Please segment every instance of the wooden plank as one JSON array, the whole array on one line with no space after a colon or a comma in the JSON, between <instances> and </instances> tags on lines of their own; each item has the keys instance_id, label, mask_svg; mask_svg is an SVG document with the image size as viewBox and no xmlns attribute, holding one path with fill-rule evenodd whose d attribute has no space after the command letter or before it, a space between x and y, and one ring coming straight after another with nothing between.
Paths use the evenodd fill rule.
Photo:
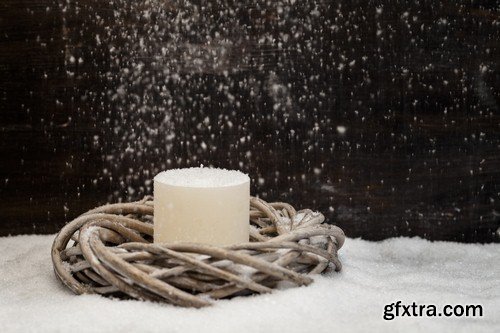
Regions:
<instances>
[{"instance_id":1,"label":"wooden plank","mask_svg":"<svg viewBox=\"0 0 500 333\"><path fill-rule=\"evenodd\" d=\"M252 192L268 201L285 200L298 207L319 209L350 236L377 240L400 235L471 242L500 241L500 93L498 12L494 5L478 1L425 3L383 1L377 5L364 1L253 2L251 6L234 1L189 3L173 1L113 1L84 0L70 3L3 0L0 4L0 214L0 234L54 233L69 219L106 201L133 200L152 192L151 178L162 169L203 164L244 170L253 178Z\"/></svg>"}]
</instances>

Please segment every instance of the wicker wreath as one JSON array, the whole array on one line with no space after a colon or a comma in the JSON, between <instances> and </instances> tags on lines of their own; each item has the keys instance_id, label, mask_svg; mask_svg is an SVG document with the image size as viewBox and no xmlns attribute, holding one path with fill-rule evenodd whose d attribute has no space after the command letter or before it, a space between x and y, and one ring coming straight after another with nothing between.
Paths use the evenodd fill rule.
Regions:
<instances>
[{"instance_id":1,"label":"wicker wreath","mask_svg":"<svg viewBox=\"0 0 500 333\"><path fill-rule=\"evenodd\" d=\"M212 304L212 300L272 291L281 282L291 282L296 285L309 285L313 280L308 275L322 272L330 268L340 272L341 264L337 256L338 249L343 245L345 238L343 231L334 225L323 224L324 216L308 209L297 211L287 203L268 203L253 196L250 201L250 242L222 247L192 243L153 244L153 197L147 197L137 202L105 205L87 212L64 226L55 238L52 248L52 259L56 275L60 281L76 294L99 294L112 297L129 298L164 302L186 307L204 307Z\"/></svg>"}]
</instances>

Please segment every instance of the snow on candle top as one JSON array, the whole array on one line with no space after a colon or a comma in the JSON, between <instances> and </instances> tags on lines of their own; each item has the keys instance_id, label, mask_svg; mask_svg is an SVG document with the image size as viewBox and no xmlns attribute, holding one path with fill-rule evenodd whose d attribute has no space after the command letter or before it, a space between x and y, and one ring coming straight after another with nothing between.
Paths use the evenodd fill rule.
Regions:
<instances>
[{"instance_id":1,"label":"snow on candle top","mask_svg":"<svg viewBox=\"0 0 500 333\"><path fill-rule=\"evenodd\" d=\"M250 181L249 176L239 171L215 168L208 168L201 166L203 167L198 167L178 169L173 169L162 172L155 176L154 180L161 183L172 186L193 187L205 188L216 187L222 187L239 185Z\"/></svg>"}]
</instances>

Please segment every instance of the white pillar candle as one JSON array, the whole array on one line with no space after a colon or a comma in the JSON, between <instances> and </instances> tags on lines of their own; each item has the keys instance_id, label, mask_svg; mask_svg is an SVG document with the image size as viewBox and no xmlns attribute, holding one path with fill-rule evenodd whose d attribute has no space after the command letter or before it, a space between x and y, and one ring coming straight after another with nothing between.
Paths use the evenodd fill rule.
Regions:
<instances>
[{"instance_id":1,"label":"white pillar candle","mask_svg":"<svg viewBox=\"0 0 500 333\"><path fill-rule=\"evenodd\" d=\"M230 245L249 241L249 214L250 178L240 171L200 167L200 168L174 169L162 172L154 178L154 243L175 242L193 242L217 245Z\"/></svg>"}]
</instances>

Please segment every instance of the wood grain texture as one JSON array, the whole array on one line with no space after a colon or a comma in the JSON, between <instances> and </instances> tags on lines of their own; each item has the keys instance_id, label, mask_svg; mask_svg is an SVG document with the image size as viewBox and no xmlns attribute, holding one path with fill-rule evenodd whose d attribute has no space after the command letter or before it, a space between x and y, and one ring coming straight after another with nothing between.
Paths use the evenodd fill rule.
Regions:
<instances>
[{"instance_id":1,"label":"wood grain texture","mask_svg":"<svg viewBox=\"0 0 500 333\"><path fill-rule=\"evenodd\" d=\"M254 180L251 193L269 201L288 201L296 207L315 207L342 228L348 236L377 240L395 236L422 236L430 239L475 242L499 241L500 211L500 130L499 11L494 1L395 2L387 0L377 4L367 1L254 2L252 6L227 0L215 5L202 2L81 0L77 2L0 0L0 235L28 233L51 233L82 212L106 202L135 200L153 192L150 181L159 170L203 164L244 170Z\"/></svg>"}]
</instances>

